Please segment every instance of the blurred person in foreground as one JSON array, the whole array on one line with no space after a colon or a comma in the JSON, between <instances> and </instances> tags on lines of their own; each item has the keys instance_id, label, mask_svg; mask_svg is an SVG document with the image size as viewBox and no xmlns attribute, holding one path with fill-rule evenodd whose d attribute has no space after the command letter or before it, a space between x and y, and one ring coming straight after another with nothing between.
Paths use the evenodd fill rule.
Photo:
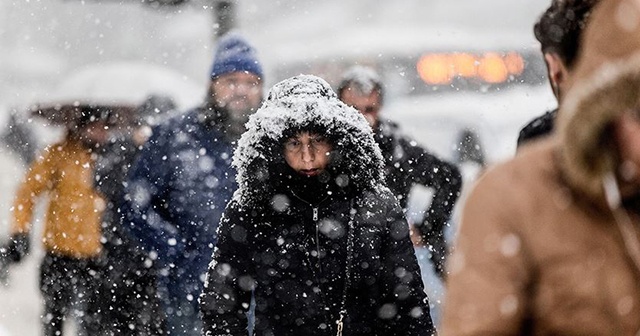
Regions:
<instances>
[{"instance_id":1,"label":"blurred person in foreground","mask_svg":"<svg viewBox=\"0 0 640 336\"><path fill-rule=\"evenodd\" d=\"M71 314L78 322L78 335L97 335L100 327L97 298L102 272L102 243L101 218L105 205L104 199L95 189L93 183L93 171L98 152L107 139L107 124L104 112L88 107L79 107L80 118L69 128L63 141L47 147L28 169L26 177L17 192L13 208L13 220L10 243L0 253L12 263L20 262L30 251L30 232L33 226L36 203L39 197L46 193L48 197L48 206L41 240L44 245L45 254L40 269L40 288L44 303L42 319L45 336L62 335L67 316Z\"/></svg>"},{"instance_id":2,"label":"blurred person in foreground","mask_svg":"<svg viewBox=\"0 0 640 336\"><path fill-rule=\"evenodd\" d=\"M95 166L95 187L102 194L106 201L106 207L102 220L106 269L101 293L102 301L101 315L102 335L163 335L164 319L157 296L156 274L152 259L130 239L122 227L122 220L119 207L124 197L127 174L134 160L150 134L150 128L158 123L176 108L172 97L160 95L150 95L139 107L132 110L132 122L114 129L111 136L98 156Z\"/></svg>"},{"instance_id":3,"label":"blurred person in foreground","mask_svg":"<svg viewBox=\"0 0 640 336\"><path fill-rule=\"evenodd\" d=\"M430 250L431 260L437 275L444 279L444 267L447 251L444 233L462 186L462 179L459 170L455 165L441 160L424 148L418 145L416 141L402 134L397 124L380 116L384 101L384 91L381 79L372 68L361 66L354 66L346 71L337 89L338 96L342 101L358 110L366 119L374 132L374 137L382 152L385 164L386 183L406 211L409 193L414 185L421 185L431 188L434 194L430 204L425 210L423 222L412 224L414 233L413 238L417 245L421 246L426 243Z\"/></svg>"},{"instance_id":4,"label":"blurred person in foreground","mask_svg":"<svg viewBox=\"0 0 640 336\"><path fill-rule=\"evenodd\" d=\"M202 105L153 128L152 133L129 173L122 210L124 218L123 228L127 230L135 243L151 256L157 269L159 288L167 323L167 332L171 335L200 335L201 320L198 314L197 300L203 288L205 274L217 239L216 230L225 206L236 188L235 172L231 166L233 147L244 130L244 124L261 103L263 91L263 72L253 47L235 31L221 37L218 43L210 77L210 85L206 100Z\"/></svg>"},{"instance_id":5,"label":"blurred person in foreground","mask_svg":"<svg viewBox=\"0 0 640 336\"><path fill-rule=\"evenodd\" d=\"M640 330L640 114L640 29L637 19L640 15L640 7L635 0L602 0L594 9L584 35L583 45L574 75L558 112L558 126L551 137L527 147L515 158L490 170L479 181L466 204L457 245L447 267L450 273L444 314L443 335L637 335Z\"/></svg>"},{"instance_id":6,"label":"blurred person in foreground","mask_svg":"<svg viewBox=\"0 0 640 336\"><path fill-rule=\"evenodd\" d=\"M554 94L560 104L563 100L568 86L572 79L579 54L582 33L589 19L590 14L594 6L600 0L553 0L550 6L534 25L534 35L541 45L541 49L547 68L548 79ZM552 132L558 110L554 109L536 118L523 127L519 134L517 142L518 147L532 140L547 136Z\"/></svg>"},{"instance_id":7,"label":"blurred person in foreground","mask_svg":"<svg viewBox=\"0 0 640 336\"><path fill-rule=\"evenodd\" d=\"M317 76L300 75L280 82L272 88L265 103L250 120L234 154L234 165L237 169L239 189L225 211L219 230L219 240L208 274L205 290L200 300L205 326L204 335L245 335L248 323L245 313L249 306L252 291L256 292L255 335L404 335L435 335L407 224L398 202L383 182L383 160L370 128L362 116L339 100L329 85Z\"/></svg>"}]
</instances>

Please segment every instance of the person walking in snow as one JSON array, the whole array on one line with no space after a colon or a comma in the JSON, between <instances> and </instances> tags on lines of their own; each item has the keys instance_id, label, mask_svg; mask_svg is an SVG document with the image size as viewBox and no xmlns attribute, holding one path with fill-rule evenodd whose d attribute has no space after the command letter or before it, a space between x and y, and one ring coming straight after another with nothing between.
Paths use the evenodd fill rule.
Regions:
<instances>
[{"instance_id":1,"label":"person walking in snow","mask_svg":"<svg viewBox=\"0 0 640 336\"><path fill-rule=\"evenodd\" d=\"M559 103L564 99L568 85L572 80L580 49L582 34L588 22L591 11L599 0L553 0L550 5L535 24L534 31L536 39L540 42L541 50L545 60L549 82L555 96ZM557 112L556 108L532 120L521 129L517 142L518 147L537 139L550 135L554 127Z\"/></svg>"},{"instance_id":2,"label":"person walking in snow","mask_svg":"<svg viewBox=\"0 0 640 336\"><path fill-rule=\"evenodd\" d=\"M550 137L527 146L515 158L488 171L479 181L466 204L457 245L448 265L449 275L442 333L446 335L638 335L640 328L640 157L640 28L637 21L640 11L637 0L601 0L593 10L583 37L574 75L560 104L555 131Z\"/></svg>"},{"instance_id":3,"label":"person walking in snow","mask_svg":"<svg viewBox=\"0 0 640 336\"><path fill-rule=\"evenodd\" d=\"M132 163L147 139L150 127L157 124L176 108L172 97L162 95L152 94L136 109L132 110L131 122L121 126L114 131L100 152L95 164L95 187L105 199L106 205L102 220L104 240L105 274L101 289L101 335L108 336L115 335L148 336L164 334L164 315L159 306L157 295L156 270L149 255L137 247L122 228L122 217L119 206L124 198L126 177Z\"/></svg>"},{"instance_id":4,"label":"person walking in snow","mask_svg":"<svg viewBox=\"0 0 640 336\"><path fill-rule=\"evenodd\" d=\"M222 213L236 187L231 160L234 144L243 132L248 116L257 109L262 99L263 89L263 72L253 47L238 33L233 31L220 37L210 75L211 80L206 100L201 106L154 128L150 137L130 171L122 207L124 229L130 234L132 241L153 257L158 273L159 291L166 315L167 331L170 335L200 335L201 322L198 313L197 299L203 288L205 274L216 240L216 230Z\"/></svg>"},{"instance_id":5,"label":"person walking in snow","mask_svg":"<svg viewBox=\"0 0 640 336\"><path fill-rule=\"evenodd\" d=\"M63 336L64 324L70 315L78 320L78 335L97 335L100 328L97 295L103 272L101 216L106 202L93 186L93 171L97 154L107 138L105 111L84 106L75 108L81 116L71 124L63 141L48 146L32 164L17 192L14 203L11 238L8 246L0 249L0 257L17 264L30 252L30 233L32 229L37 199L45 194L49 197L42 238L45 252L40 268L40 288L44 303L44 310L42 316L43 336Z\"/></svg>"},{"instance_id":6,"label":"person walking in snow","mask_svg":"<svg viewBox=\"0 0 640 336\"><path fill-rule=\"evenodd\" d=\"M422 222L414 224L418 239L413 239L418 245L426 244L430 249L430 257L435 271L441 278L445 278L444 269L447 251L444 233L462 186L462 179L459 169L454 165L438 158L409 137L402 135L399 127L396 123L380 117L380 112L383 107L384 90L381 78L372 68L361 66L353 66L345 72L337 90L339 99L361 112L374 131L374 137L382 152L385 164L385 173L387 185L400 202L402 208L406 210L409 193L414 185L423 185L432 189L434 194L430 203L426 208Z\"/></svg>"},{"instance_id":7,"label":"person walking in snow","mask_svg":"<svg viewBox=\"0 0 640 336\"><path fill-rule=\"evenodd\" d=\"M208 273L204 292L200 299L206 335L247 335L247 312L253 291L256 303L254 335L435 335L431 318L406 220L396 198L384 184L382 156L364 116L340 101L327 82L315 76L302 75L279 82L271 90L264 104L251 118L234 154L239 188L225 210L219 229L219 239Z\"/></svg>"}]
</instances>

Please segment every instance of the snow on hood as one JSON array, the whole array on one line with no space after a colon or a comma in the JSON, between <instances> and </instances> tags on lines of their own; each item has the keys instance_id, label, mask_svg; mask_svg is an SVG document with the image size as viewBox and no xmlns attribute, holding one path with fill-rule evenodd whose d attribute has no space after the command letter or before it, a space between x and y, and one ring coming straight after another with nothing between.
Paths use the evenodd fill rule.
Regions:
<instances>
[{"instance_id":1,"label":"snow on hood","mask_svg":"<svg viewBox=\"0 0 640 336\"><path fill-rule=\"evenodd\" d=\"M362 115L354 109L341 102L328 83L319 77L308 75L300 75L281 81L273 86L263 104L247 123L247 131L242 135L234 154L233 164L237 171L237 180L239 187L235 197L242 205L253 204L274 195L274 179L282 178L276 166L283 163L282 146L285 137L293 131L303 129L322 129L335 146L332 153L332 176L338 185L359 189L377 189L383 185L383 159L378 146L374 140L372 130Z\"/></svg>"}]
</instances>

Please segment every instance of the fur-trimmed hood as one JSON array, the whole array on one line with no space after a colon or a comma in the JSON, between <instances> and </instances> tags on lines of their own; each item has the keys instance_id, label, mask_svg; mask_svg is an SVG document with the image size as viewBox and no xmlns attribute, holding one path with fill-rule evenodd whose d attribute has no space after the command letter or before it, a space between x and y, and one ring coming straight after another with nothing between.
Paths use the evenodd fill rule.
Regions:
<instances>
[{"instance_id":1,"label":"fur-trimmed hood","mask_svg":"<svg viewBox=\"0 0 640 336\"><path fill-rule=\"evenodd\" d=\"M362 190L366 189L375 190L383 186L383 159L378 146L374 140L372 130L362 115L339 100L327 82L320 78L308 75L300 75L277 83L270 91L266 100L257 112L252 116L247 124L247 131L242 135L234 154L233 164L237 171L237 180L239 187L234 197L242 206L252 206L270 200L274 195L277 183L285 178L281 168L285 163L283 158L282 145L285 138L297 130L306 129L321 130L333 144L331 163L331 179L328 183L334 183L340 187Z\"/></svg>"},{"instance_id":2,"label":"fur-trimmed hood","mask_svg":"<svg viewBox=\"0 0 640 336\"><path fill-rule=\"evenodd\" d=\"M640 94L640 2L632 0L604 0L597 5L584 34L583 49L572 80L571 87L560 107L558 118L558 133L561 144L560 156L563 172L570 185L593 200L604 200L603 178L609 173L617 173L620 163L611 130L612 123L623 113L638 106Z\"/></svg>"}]
</instances>

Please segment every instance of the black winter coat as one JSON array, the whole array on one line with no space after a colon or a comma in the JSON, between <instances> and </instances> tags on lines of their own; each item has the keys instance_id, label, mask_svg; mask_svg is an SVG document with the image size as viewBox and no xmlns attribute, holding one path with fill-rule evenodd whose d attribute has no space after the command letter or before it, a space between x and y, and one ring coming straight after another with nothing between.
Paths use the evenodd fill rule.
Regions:
<instances>
[{"instance_id":1,"label":"black winter coat","mask_svg":"<svg viewBox=\"0 0 640 336\"><path fill-rule=\"evenodd\" d=\"M145 258L146 254L137 248L135 242L131 241L122 228L121 217L119 206L125 196L125 187L126 175L138 152L138 148L131 139L117 138L108 142L100 152L95 167L95 188L103 195L107 202L102 224L105 238L105 249L108 256L114 263L114 267L120 271L136 265L128 263L139 258Z\"/></svg>"},{"instance_id":2,"label":"black winter coat","mask_svg":"<svg viewBox=\"0 0 640 336\"><path fill-rule=\"evenodd\" d=\"M388 190L381 193L368 191L351 198L340 192L316 204L312 204L290 192L282 195L290 202L289 208L281 213L272 208L261 211L243 209L236 203L230 204L221 223L219 239L212 267L209 271L209 288L215 288L203 297L205 329L208 335L246 335L247 319L245 314L251 299L251 289L255 286L256 314L255 335L335 335L344 290L351 203L350 199L354 199L353 235L354 239L350 283L347 293L344 335L430 335L434 332L413 247L408 237L408 226L394 197Z\"/></svg>"},{"instance_id":3,"label":"black winter coat","mask_svg":"<svg viewBox=\"0 0 640 336\"><path fill-rule=\"evenodd\" d=\"M444 272L445 259L447 252L444 236L444 230L451 216L455 203L459 196L462 185L462 179L459 169L454 165L438 158L412 140L400 134L400 130L395 123L381 119L376 130L375 139L380 148L385 161L385 173L387 185L398 199L402 207L406 208L409 194L413 186L417 184L432 188L434 194L431 203L425 210L423 222L415 224L422 237L432 248L431 260L437 273L442 276Z\"/></svg>"},{"instance_id":4,"label":"black winter coat","mask_svg":"<svg viewBox=\"0 0 640 336\"><path fill-rule=\"evenodd\" d=\"M340 312L344 307L344 335L431 335L435 333L414 250L409 238L408 225L397 200L383 182L383 161L370 129L361 115L338 100L327 83L313 76L300 76L282 82L274 86L263 106L251 118L234 154L234 165L237 169L239 189L225 211L219 227L218 242L207 275L205 290L200 299L205 335L245 335L248 324L246 315L253 291L256 302L254 335L336 335ZM333 145L330 162L325 175L311 178L300 177L283 160L283 141L301 130L308 130L326 136Z\"/></svg>"},{"instance_id":5,"label":"black winter coat","mask_svg":"<svg viewBox=\"0 0 640 336\"><path fill-rule=\"evenodd\" d=\"M519 134L517 142L518 147L533 140L549 135L553 130L557 113L557 109L546 112L545 114L535 118L526 125L522 129Z\"/></svg>"}]
</instances>

